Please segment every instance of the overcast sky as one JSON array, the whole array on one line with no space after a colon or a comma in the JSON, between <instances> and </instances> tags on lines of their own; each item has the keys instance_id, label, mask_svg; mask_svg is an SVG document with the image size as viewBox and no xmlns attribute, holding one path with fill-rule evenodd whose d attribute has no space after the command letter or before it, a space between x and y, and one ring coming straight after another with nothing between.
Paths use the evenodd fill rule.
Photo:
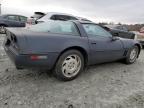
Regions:
<instances>
[{"instance_id":1,"label":"overcast sky","mask_svg":"<svg viewBox=\"0 0 144 108\"><path fill-rule=\"evenodd\" d=\"M114 22L119 23L117 22L125 23L129 23L127 24L134 23L144 23L144 0L0 0L2 5L2 12L3 14L8 13L14 13L21 14L27 16L29 16L33 14L33 12L37 11L48 12L60 12L67 13L88 18L96 22Z\"/></svg>"}]
</instances>

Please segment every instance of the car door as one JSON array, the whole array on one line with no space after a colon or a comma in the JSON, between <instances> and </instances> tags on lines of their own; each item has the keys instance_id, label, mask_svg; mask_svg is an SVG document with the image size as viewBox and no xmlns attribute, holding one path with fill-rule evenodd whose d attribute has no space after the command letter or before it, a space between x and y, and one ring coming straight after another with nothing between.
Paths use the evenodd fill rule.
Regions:
<instances>
[{"instance_id":1,"label":"car door","mask_svg":"<svg viewBox=\"0 0 144 108\"><path fill-rule=\"evenodd\" d=\"M7 18L7 22L10 28L11 27L20 27L19 17L16 15L8 15Z\"/></svg>"},{"instance_id":2,"label":"car door","mask_svg":"<svg viewBox=\"0 0 144 108\"><path fill-rule=\"evenodd\" d=\"M118 39L113 40L112 37L112 35L101 27L97 25L93 24L83 24L83 26L88 36L89 42L90 52L90 56L91 60L90 60L92 64L100 63L105 62L116 60L122 58L124 53L123 46L120 40Z\"/></svg>"},{"instance_id":3,"label":"car door","mask_svg":"<svg viewBox=\"0 0 144 108\"><path fill-rule=\"evenodd\" d=\"M19 16L20 23L19 21L20 28L21 27L25 27L27 21L27 17L21 16Z\"/></svg>"}]
</instances>

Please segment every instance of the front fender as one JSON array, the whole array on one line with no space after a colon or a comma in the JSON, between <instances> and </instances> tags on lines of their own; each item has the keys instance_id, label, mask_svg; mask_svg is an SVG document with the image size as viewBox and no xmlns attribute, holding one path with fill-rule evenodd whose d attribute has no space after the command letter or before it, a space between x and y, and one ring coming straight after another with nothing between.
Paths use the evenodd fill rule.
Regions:
<instances>
[{"instance_id":1,"label":"front fender","mask_svg":"<svg viewBox=\"0 0 144 108\"><path fill-rule=\"evenodd\" d=\"M133 47L135 45L139 45L141 48L141 45L138 41L130 39L128 39L120 38L121 41L123 45L124 49L129 49Z\"/></svg>"},{"instance_id":2,"label":"front fender","mask_svg":"<svg viewBox=\"0 0 144 108\"><path fill-rule=\"evenodd\" d=\"M139 54L140 54L142 46L141 46L140 42L136 41L137 40L127 39L122 39L121 37L121 41L123 44L123 46L126 52L126 56L128 56L128 51L129 53L130 49L136 45L139 47ZM138 56L139 58L139 55Z\"/></svg>"}]
</instances>

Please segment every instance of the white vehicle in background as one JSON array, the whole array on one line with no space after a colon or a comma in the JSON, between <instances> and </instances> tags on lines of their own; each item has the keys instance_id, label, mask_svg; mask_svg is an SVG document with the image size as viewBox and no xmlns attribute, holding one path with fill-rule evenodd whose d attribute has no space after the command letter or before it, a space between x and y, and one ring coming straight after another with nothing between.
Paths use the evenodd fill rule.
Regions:
<instances>
[{"instance_id":1,"label":"white vehicle in background","mask_svg":"<svg viewBox=\"0 0 144 108\"><path fill-rule=\"evenodd\" d=\"M85 18L79 17L69 14L56 12L50 12L46 13L40 12L35 12L33 16L30 17L32 18L29 18L27 22L27 26L32 25L43 22L46 22L50 20L60 20L64 21L73 20L88 21L91 22L91 21Z\"/></svg>"},{"instance_id":2,"label":"white vehicle in background","mask_svg":"<svg viewBox=\"0 0 144 108\"><path fill-rule=\"evenodd\" d=\"M144 48L144 33L136 31L133 31L134 34L135 32L135 40L136 40L140 42L143 48Z\"/></svg>"},{"instance_id":3,"label":"white vehicle in background","mask_svg":"<svg viewBox=\"0 0 144 108\"><path fill-rule=\"evenodd\" d=\"M27 19L26 27L36 24L36 21L47 14L43 13L44 12L34 12L34 15Z\"/></svg>"},{"instance_id":4,"label":"white vehicle in background","mask_svg":"<svg viewBox=\"0 0 144 108\"><path fill-rule=\"evenodd\" d=\"M144 34L144 28L143 26L140 30L141 31L139 32Z\"/></svg>"}]
</instances>

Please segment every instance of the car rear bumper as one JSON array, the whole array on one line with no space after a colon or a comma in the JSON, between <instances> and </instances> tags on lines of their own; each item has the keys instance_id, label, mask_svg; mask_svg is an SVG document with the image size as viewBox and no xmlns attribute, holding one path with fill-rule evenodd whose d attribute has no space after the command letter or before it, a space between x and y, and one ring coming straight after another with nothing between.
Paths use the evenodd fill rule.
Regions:
<instances>
[{"instance_id":1,"label":"car rear bumper","mask_svg":"<svg viewBox=\"0 0 144 108\"><path fill-rule=\"evenodd\" d=\"M4 46L5 51L11 60L15 65L17 69L30 68L36 68L45 69L49 69L49 70L53 68L58 56L58 53L54 53L40 54L34 54L39 56L43 56L46 58L42 58L37 60L32 60L31 58L31 54L20 54L15 50L5 46L5 48Z\"/></svg>"}]
</instances>

